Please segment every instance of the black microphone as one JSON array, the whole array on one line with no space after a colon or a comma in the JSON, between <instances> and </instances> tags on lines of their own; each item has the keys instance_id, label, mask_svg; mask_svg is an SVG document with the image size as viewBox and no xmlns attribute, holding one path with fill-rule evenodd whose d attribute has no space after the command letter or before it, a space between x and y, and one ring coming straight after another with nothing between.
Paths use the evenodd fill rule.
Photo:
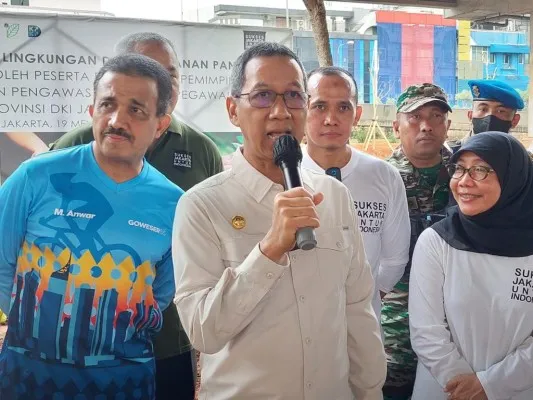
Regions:
<instances>
[{"instance_id":1,"label":"black microphone","mask_svg":"<svg viewBox=\"0 0 533 400\"><path fill-rule=\"evenodd\" d=\"M335 178L341 182L342 182L341 169L337 167L330 167L332 168L328 168L325 172L326 174Z\"/></svg>"},{"instance_id":2,"label":"black microphone","mask_svg":"<svg viewBox=\"0 0 533 400\"><path fill-rule=\"evenodd\" d=\"M286 190L303 186L300 171L300 165L303 157L299 142L291 135L287 134L280 137L275 141L273 151L275 164L281 169L283 173ZM308 227L297 229L296 236L296 243L298 248L304 250L310 250L316 247L317 242L313 228Z\"/></svg>"}]
</instances>

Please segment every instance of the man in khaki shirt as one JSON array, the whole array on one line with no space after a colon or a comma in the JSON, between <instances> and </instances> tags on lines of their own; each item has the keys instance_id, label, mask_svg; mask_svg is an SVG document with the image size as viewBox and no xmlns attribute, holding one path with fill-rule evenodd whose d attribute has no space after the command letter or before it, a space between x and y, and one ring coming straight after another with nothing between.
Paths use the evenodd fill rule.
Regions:
<instances>
[{"instance_id":1,"label":"man in khaki shirt","mask_svg":"<svg viewBox=\"0 0 533 400\"><path fill-rule=\"evenodd\" d=\"M154 142L146 154L146 160L172 182L185 191L206 178L223 171L222 159L215 144L204 134L196 130L172 116L172 120L166 132ZM156 359L156 388L158 400L193 400L195 396L195 372L196 360L194 352L191 352L191 345L181 326L176 309L171 306L164 311L162 329L154 338L154 348ZM138 53L151 58L163 65L171 75L173 91L169 114L175 109L178 100L179 86L179 76L177 55L173 45L167 38L152 32L140 32L127 35L119 41L116 47L117 54ZM65 134L53 144L52 149L60 149L91 142L94 138L92 125L90 124L75 129Z\"/></svg>"},{"instance_id":2,"label":"man in khaki shirt","mask_svg":"<svg viewBox=\"0 0 533 400\"><path fill-rule=\"evenodd\" d=\"M246 50L233 65L231 95L226 101L230 121L243 132L244 146L235 153L231 169L201 183L184 195L177 210L173 234L173 256L177 289L175 300L183 326L195 348L202 353L202 378L200 399L333 399L382 400L381 389L386 375L386 363L378 324L371 304L374 288L370 267L366 260L352 199L347 189L333 178L305 170L301 173L304 187L284 191L282 174L273 161L273 143L279 135L290 133L300 142L304 134L307 102L305 73L299 60L291 50L277 43L262 43ZM296 230L302 227L315 227L318 247L309 251L294 249Z\"/></svg>"}]
</instances>

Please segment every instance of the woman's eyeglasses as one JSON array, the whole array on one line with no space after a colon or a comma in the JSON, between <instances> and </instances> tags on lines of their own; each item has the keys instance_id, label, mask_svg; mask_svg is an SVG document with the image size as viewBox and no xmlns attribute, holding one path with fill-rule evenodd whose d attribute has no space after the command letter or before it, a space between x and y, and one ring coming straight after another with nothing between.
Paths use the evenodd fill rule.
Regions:
<instances>
[{"instance_id":1,"label":"woman's eyeglasses","mask_svg":"<svg viewBox=\"0 0 533 400\"><path fill-rule=\"evenodd\" d=\"M481 181L487 178L488 175L494 171L493 169L485 166L477 166L475 165L469 168L466 168L458 164L450 164L447 168L449 174L451 178L456 179L460 179L467 173L473 180L477 181Z\"/></svg>"}]
</instances>

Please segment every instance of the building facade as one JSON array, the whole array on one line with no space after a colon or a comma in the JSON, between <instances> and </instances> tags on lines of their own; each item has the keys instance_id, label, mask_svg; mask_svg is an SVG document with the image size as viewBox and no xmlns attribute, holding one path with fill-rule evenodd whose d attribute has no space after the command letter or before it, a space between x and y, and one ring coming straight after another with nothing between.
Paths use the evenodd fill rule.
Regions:
<instances>
[{"instance_id":1,"label":"building facade","mask_svg":"<svg viewBox=\"0 0 533 400\"><path fill-rule=\"evenodd\" d=\"M50 8L66 10L100 11L101 11L101 0L3 0L1 5L24 6L38 8Z\"/></svg>"},{"instance_id":2,"label":"building facade","mask_svg":"<svg viewBox=\"0 0 533 400\"><path fill-rule=\"evenodd\" d=\"M458 85L457 92L459 105L467 107L471 99L467 83L469 79L494 79L504 81L524 95L524 100L528 100L525 95L530 81L528 76L530 46L528 42L528 33L498 30L487 30L471 29L469 21L461 21L459 31L461 36L468 38L468 45L463 47L458 56L457 67L457 75Z\"/></svg>"},{"instance_id":3,"label":"building facade","mask_svg":"<svg viewBox=\"0 0 533 400\"><path fill-rule=\"evenodd\" d=\"M528 71L530 63L528 37L529 22L524 19L510 20L503 26L498 24L478 23L448 19L437 13L413 13L401 11L370 10L336 11L327 9L327 19L333 63L350 71L359 83L359 102L392 104L402 91L413 83L432 82L442 87L446 92L452 105L467 108L471 107L471 96L466 82L471 79L500 79L523 93L525 101L529 82ZM221 5L215 7L215 16L210 22L244 25L286 27L286 9ZM317 68L318 61L309 19L306 10L290 10L289 11L289 25L293 30L293 48L301 59L307 71Z\"/></svg>"},{"instance_id":4,"label":"building facade","mask_svg":"<svg viewBox=\"0 0 533 400\"><path fill-rule=\"evenodd\" d=\"M372 103L374 100L375 84L373 84L373 75L375 59L374 55L377 41L377 36L373 35L359 35L354 32L348 33L330 32L330 43L333 61L334 65L339 66L349 71L355 77L358 87L359 103ZM319 66L316 50L316 47L312 32L295 31L293 37L293 49L303 63L306 71L311 71Z\"/></svg>"}]
</instances>

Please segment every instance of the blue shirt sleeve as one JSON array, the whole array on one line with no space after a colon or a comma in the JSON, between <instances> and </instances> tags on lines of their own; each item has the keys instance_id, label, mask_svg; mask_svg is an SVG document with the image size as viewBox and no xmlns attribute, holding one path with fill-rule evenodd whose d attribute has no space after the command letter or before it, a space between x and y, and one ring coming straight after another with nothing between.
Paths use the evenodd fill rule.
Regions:
<instances>
[{"instance_id":1,"label":"blue shirt sleeve","mask_svg":"<svg viewBox=\"0 0 533 400\"><path fill-rule=\"evenodd\" d=\"M27 168L27 164L22 164L5 182L0 188L0 274L0 309L8 314L9 310L12 289L17 266L17 260L20 249L26 234L27 220L30 210L32 194Z\"/></svg>"},{"instance_id":2,"label":"blue shirt sleeve","mask_svg":"<svg viewBox=\"0 0 533 400\"><path fill-rule=\"evenodd\" d=\"M168 307L172 300L175 294L175 284L172 260L171 248L165 254L161 261L156 264L156 273L153 285L153 291L154 297L162 311Z\"/></svg>"}]
</instances>

